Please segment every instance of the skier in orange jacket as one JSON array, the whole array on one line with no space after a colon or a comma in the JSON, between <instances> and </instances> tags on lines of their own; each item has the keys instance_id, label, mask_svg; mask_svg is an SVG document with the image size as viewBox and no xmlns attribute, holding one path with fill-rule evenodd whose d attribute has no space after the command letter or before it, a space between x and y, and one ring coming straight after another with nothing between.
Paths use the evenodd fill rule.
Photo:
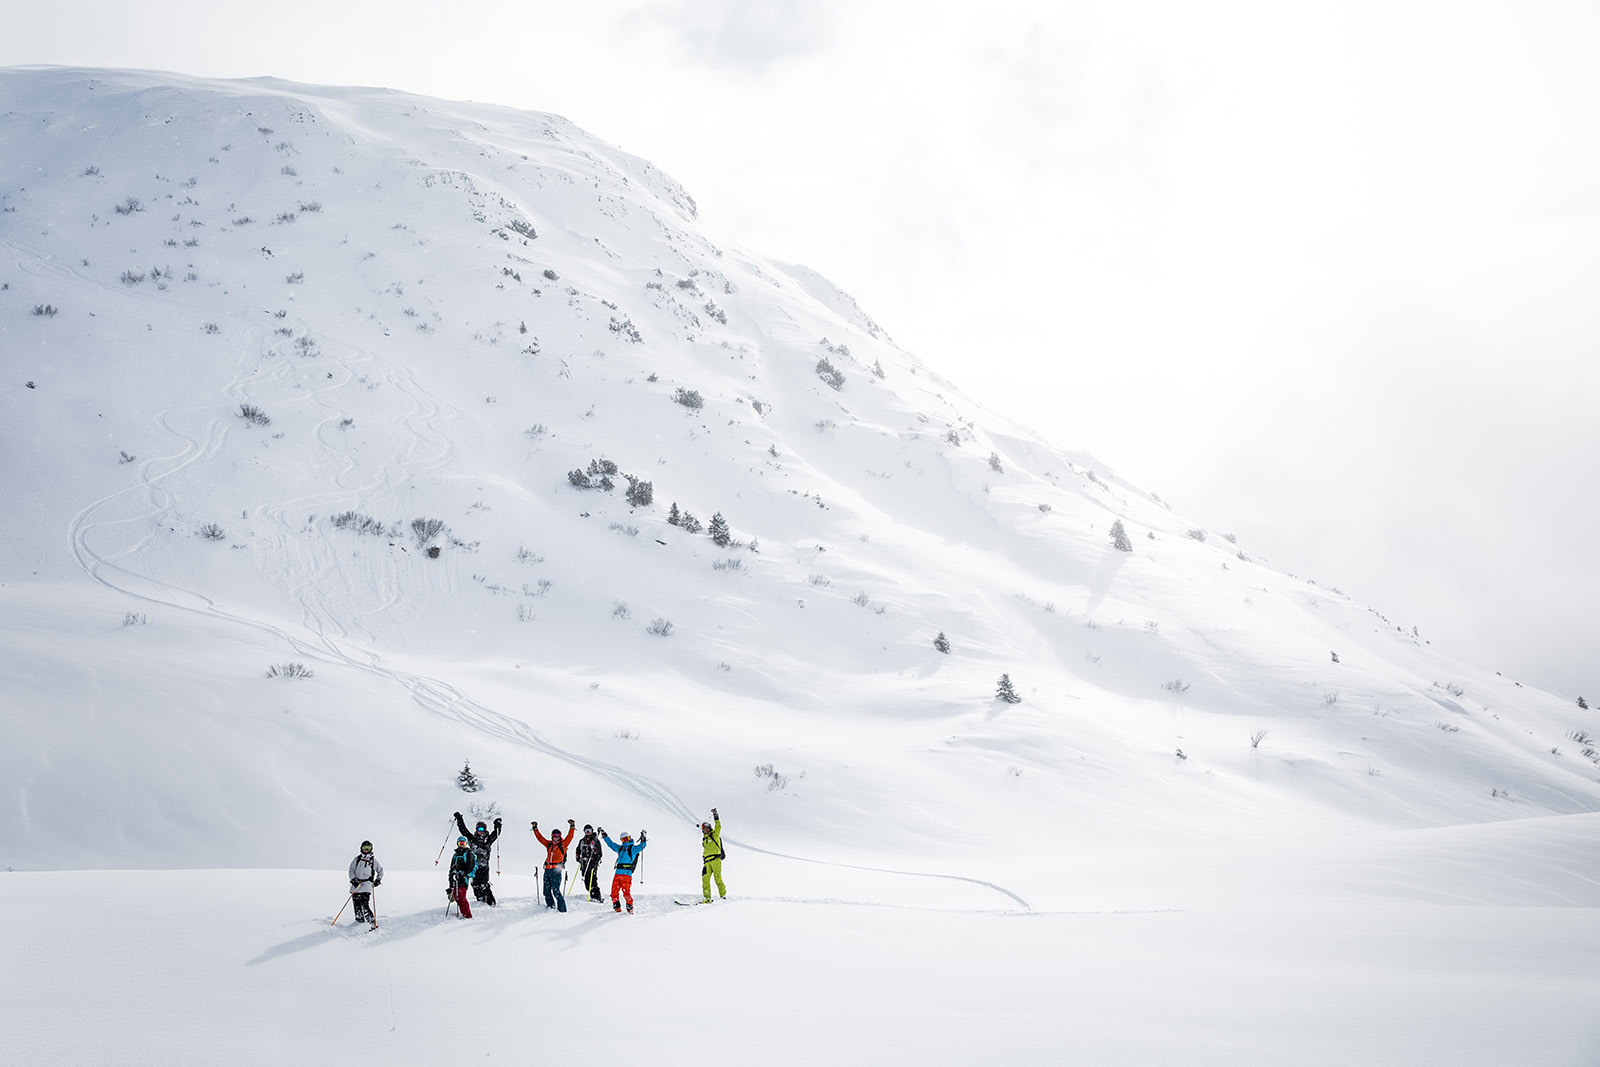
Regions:
<instances>
[{"instance_id":1,"label":"skier in orange jacket","mask_svg":"<svg viewBox=\"0 0 1600 1067\"><path fill-rule=\"evenodd\" d=\"M533 822L531 827L540 843L546 847L547 853L544 870L543 892L547 908L553 907L562 912L568 911L561 888L561 879L567 857L568 847L576 834L575 820L568 819L569 828L565 835L555 831L548 839L539 831L537 821Z\"/></svg>"}]
</instances>

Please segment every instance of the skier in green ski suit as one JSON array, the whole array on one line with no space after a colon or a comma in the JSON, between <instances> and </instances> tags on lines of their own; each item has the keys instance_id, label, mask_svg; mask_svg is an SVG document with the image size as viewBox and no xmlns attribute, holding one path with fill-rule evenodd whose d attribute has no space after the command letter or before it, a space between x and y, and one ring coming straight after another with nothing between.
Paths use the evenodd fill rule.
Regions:
<instances>
[{"instance_id":1,"label":"skier in green ski suit","mask_svg":"<svg viewBox=\"0 0 1600 1067\"><path fill-rule=\"evenodd\" d=\"M721 898L725 900L727 893L721 871L725 853L721 837L720 817L715 807L712 811L714 823L701 823L703 837L702 902L707 903L711 902L711 883L714 878Z\"/></svg>"}]
</instances>

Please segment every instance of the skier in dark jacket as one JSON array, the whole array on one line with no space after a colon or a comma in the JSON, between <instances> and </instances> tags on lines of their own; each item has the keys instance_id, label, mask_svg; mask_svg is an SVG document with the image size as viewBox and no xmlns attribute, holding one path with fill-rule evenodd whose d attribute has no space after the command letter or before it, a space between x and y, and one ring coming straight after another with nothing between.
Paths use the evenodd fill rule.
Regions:
<instances>
[{"instance_id":1,"label":"skier in dark jacket","mask_svg":"<svg viewBox=\"0 0 1600 1067\"><path fill-rule=\"evenodd\" d=\"M591 901L604 902L598 883L598 869L604 853L602 844L592 825L585 824L584 835L579 841L576 852L578 868Z\"/></svg>"},{"instance_id":2,"label":"skier in dark jacket","mask_svg":"<svg viewBox=\"0 0 1600 1067\"><path fill-rule=\"evenodd\" d=\"M457 904L462 918L471 918L472 914L466 898L466 890L477 869L477 857L467 837L460 836L450 862L447 896Z\"/></svg>"},{"instance_id":3,"label":"skier in dark jacket","mask_svg":"<svg viewBox=\"0 0 1600 1067\"><path fill-rule=\"evenodd\" d=\"M477 822L475 830L469 834L461 813L455 812L454 817L460 833L468 837L477 859L477 872L472 881L474 899L495 907L496 902L489 879L491 850L501 831L501 818L495 817L492 832L481 819Z\"/></svg>"},{"instance_id":4,"label":"skier in dark jacket","mask_svg":"<svg viewBox=\"0 0 1600 1067\"><path fill-rule=\"evenodd\" d=\"M371 907L372 892L382 882L383 868L375 857L372 842L363 840L360 845L359 853L350 863L348 873L351 889L351 897L356 921L374 923L376 919Z\"/></svg>"}]
</instances>

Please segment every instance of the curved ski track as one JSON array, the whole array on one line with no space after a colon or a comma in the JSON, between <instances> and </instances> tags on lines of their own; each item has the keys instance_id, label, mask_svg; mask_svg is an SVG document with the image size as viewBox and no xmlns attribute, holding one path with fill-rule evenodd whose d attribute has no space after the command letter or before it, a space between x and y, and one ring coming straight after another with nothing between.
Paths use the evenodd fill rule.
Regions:
<instances>
[{"instance_id":1,"label":"curved ski track","mask_svg":"<svg viewBox=\"0 0 1600 1067\"><path fill-rule=\"evenodd\" d=\"M555 746L525 723L492 710L439 679L392 670L374 650L349 646L352 628L368 641L376 638L360 619L398 604L399 588L390 587L387 601L342 622L317 601L316 590L335 568L329 546L309 547L286 516L298 508L335 505L444 467L454 452L454 442L435 425L455 412L426 391L411 372L388 363L369 351L341 343L355 352L316 365L338 369L343 377L306 385L313 403L324 407L323 394L355 378L354 364L370 365L411 402L411 410L398 420L410 432L410 447L388 461L366 485L350 484L359 465L325 441L322 431L334 416L320 424L314 440L337 466L331 481L343 492L319 493L259 506L255 513L272 524L266 560L302 609L302 624L311 639L300 638L272 623L224 609L208 596L131 569L122 562L149 546L164 517L171 517L177 500L159 484L183 470L218 454L232 425L231 417L213 417L198 437L177 427L175 417L202 407L173 407L156 414L155 423L181 445L173 454L141 463L136 484L86 505L69 521L68 538L76 563L94 582L139 600L204 615L274 636L306 659L343 664L404 688L421 709L489 736L571 764L687 823L700 819L671 789L657 779ZM872 867L792 855L729 839L729 845L781 859L899 876L959 881L994 891L1031 910L1025 898L997 884L965 876ZM247 402L260 382L296 373L300 368L285 354L264 374L258 374L263 357L242 357L226 393L230 399ZM103 552L90 543L96 534L140 527L147 531ZM104 284L33 256L42 271L64 273L82 284L106 288ZM267 341L260 325L232 316L248 335ZM140 492L144 498L132 513L101 518L102 513L132 504ZM146 296L147 302L171 315L176 311L169 302Z\"/></svg>"}]
</instances>

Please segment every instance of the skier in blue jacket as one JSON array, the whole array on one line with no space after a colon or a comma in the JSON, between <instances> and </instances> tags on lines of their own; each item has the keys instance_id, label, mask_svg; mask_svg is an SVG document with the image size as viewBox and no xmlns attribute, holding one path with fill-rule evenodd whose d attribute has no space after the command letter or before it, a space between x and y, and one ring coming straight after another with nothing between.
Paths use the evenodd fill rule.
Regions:
<instances>
[{"instance_id":1,"label":"skier in blue jacket","mask_svg":"<svg viewBox=\"0 0 1600 1067\"><path fill-rule=\"evenodd\" d=\"M626 900L627 911L631 914L635 909L631 891L632 878L640 855L647 845L646 835L642 830L637 843L628 833L621 834L621 844L612 841L601 827L599 833L605 846L617 854L611 888L611 897L614 911L620 913L623 909L619 896Z\"/></svg>"}]
</instances>

